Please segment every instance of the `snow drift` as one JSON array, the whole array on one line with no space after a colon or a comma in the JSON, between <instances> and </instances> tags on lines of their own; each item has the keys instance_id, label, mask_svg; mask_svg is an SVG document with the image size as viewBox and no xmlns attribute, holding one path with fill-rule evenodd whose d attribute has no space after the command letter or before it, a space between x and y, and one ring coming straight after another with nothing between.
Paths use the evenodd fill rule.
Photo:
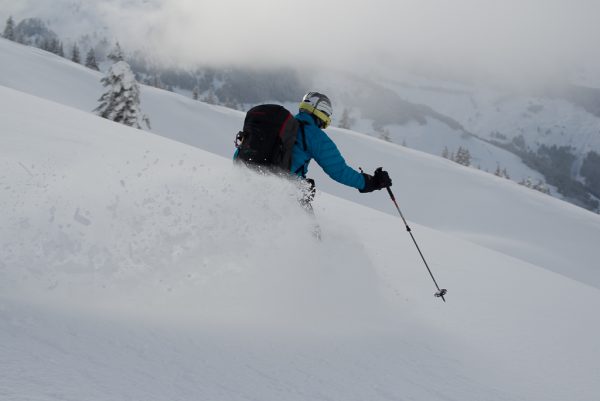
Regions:
<instances>
[{"instance_id":1,"label":"snow drift","mask_svg":"<svg viewBox=\"0 0 600 401\"><path fill-rule=\"evenodd\" d=\"M141 290L137 297L155 307L154 292L194 292L199 298L193 313L203 311L220 318L240 307L238 302L255 303L254 313L248 319L273 312L273 308L292 308L283 301L297 299L309 306L312 317L327 304L322 297L344 299L354 305L353 313L369 304L373 275L369 259L358 243L337 243L330 238L321 244L312 234L316 221L298 205L299 188L294 182L257 174L235 167L231 161L139 131L34 99L28 101L18 92L4 90L14 103L29 104L43 113L25 121L13 120L13 128L30 133L18 140L19 134L8 136L1 184L5 191L1 208L11 211L1 229L0 241L5 256L2 261L5 275L2 285L4 291L47 289L79 298L114 291L118 294ZM212 304L213 297L223 300L224 294L231 294L232 305ZM340 251L334 264L328 257L332 247ZM324 271L332 273L330 279L316 274ZM232 279L246 284L231 286ZM350 287L338 285L342 278ZM59 122L68 115L69 123Z\"/></svg>"}]
</instances>

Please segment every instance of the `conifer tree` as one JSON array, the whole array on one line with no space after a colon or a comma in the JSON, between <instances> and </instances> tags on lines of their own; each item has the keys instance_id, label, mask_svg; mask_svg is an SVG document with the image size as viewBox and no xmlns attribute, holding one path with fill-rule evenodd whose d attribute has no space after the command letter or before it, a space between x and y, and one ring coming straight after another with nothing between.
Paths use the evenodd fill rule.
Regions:
<instances>
[{"instance_id":1,"label":"conifer tree","mask_svg":"<svg viewBox=\"0 0 600 401\"><path fill-rule=\"evenodd\" d=\"M457 163L466 166L470 166L471 162L471 158L470 153L467 148L459 147L456 154L455 161Z\"/></svg>"},{"instance_id":2,"label":"conifer tree","mask_svg":"<svg viewBox=\"0 0 600 401\"><path fill-rule=\"evenodd\" d=\"M154 87L161 89L167 89L166 85L163 83L159 73L155 73L148 81L148 84Z\"/></svg>"},{"instance_id":3,"label":"conifer tree","mask_svg":"<svg viewBox=\"0 0 600 401\"><path fill-rule=\"evenodd\" d=\"M124 56L121 48L119 42L116 42L114 47L107 56L113 63L116 63L124 60Z\"/></svg>"},{"instance_id":4,"label":"conifer tree","mask_svg":"<svg viewBox=\"0 0 600 401\"><path fill-rule=\"evenodd\" d=\"M41 42L38 46L39 48L43 50L50 51L50 41L47 39L45 39L41 41Z\"/></svg>"},{"instance_id":5,"label":"conifer tree","mask_svg":"<svg viewBox=\"0 0 600 401\"><path fill-rule=\"evenodd\" d=\"M192 94L192 98L195 100L199 100L199 90L198 86L195 86L193 89Z\"/></svg>"},{"instance_id":6,"label":"conifer tree","mask_svg":"<svg viewBox=\"0 0 600 401\"><path fill-rule=\"evenodd\" d=\"M63 43L59 41L57 41L56 54L60 56L61 57L65 57L63 45Z\"/></svg>"},{"instance_id":7,"label":"conifer tree","mask_svg":"<svg viewBox=\"0 0 600 401\"><path fill-rule=\"evenodd\" d=\"M107 88L107 92L103 94L99 100L100 104L94 111L100 116L119 123L137 128L141 128L140 121L145 120L149 127L149 120L141 114L140 105L140 94L138 85L129 65L124 61L118 61L110 67L105 76L101 81L103 86Z\"/></svg>"},{"instance_id":8,"label":"conifer tree","mask_svg":"<svg viewBox=\"0 0 600 401\"><path fill-rule=\"evenodd\" d=\"M384 128L380 131L379 136L379 138L385 141L390 142L391 142L391 138L389 130L385 128ZM403 145L404 146L406 146L406 142L404 140Z\"/></svg>"},{"instance_id":9,"label":"conifer tree","mask_svg":"<svg viewBox=\"0 0 600 401\"><path fill-rule=\"evenodd\" d=\"M456 152L454 159L453 159L456 163L461 164L462 164L463 150L463 149L460 145L458 149Z\"/></svg>"},{"instance_id":10,"label":"conifer tree","mask_svg":"<svg viewBox=\"0 0 600 401\"><path fill-rule=\"evenodd\" d=\"M92 49L91 47L86 56L85 66L89 68L94 70L99 71L99 67L98 67L95 55L93 48Z\"/></svg>"},{"instance_id":11,"label":"conifer tree","mask_svg":"<svg viewBox=\"0 0 600 401\"><path fill-rule=\"evenodd\" d=\"M14 21L12 17L13 16L9 16L6 22L6 25L2 36L6 39L9 40L13 41L15 40L15 36L14 27L15 29Z\"/></svg>"},{"instance_id":12,"label":"conifer tree","mask_svg":"<svg viewBox=\"0 0 600 401\"><path fill-rule=\"evenodd\" d=\"M497 167L494 173L494 175L499 176L497 177L502 177L502 172L500 168L500 166L501 165L497 164Z\"/></svg>"},{"instance_id":13,"label":"conifer tree","mask_svg":"<svg viewBox=\"0 0 600 401\"><path fill-rule=\"evenodd\" d=\"M347 108L343 108L342 116L339 123L339 127L342 128L346 129L350 129L352 124L353 123L348 110Z\"/></svg>"},{"instance_id":14,"label":"conifer tree","mask_svg":"<svg viewBox=\"0 0 600 401\"><path fill-rule=\"evenodd\" d=\"M530 177L525 178L527 179L522 179L519 183L519 184L524 186L528 188L532 188L533 186L533 185L532 181Z\"/></svg>"},{"instance_id":15,"label":"conifer tree","mask_svg":"<svg viewBox=\"0 0 600 401\"><path fill-rule=\"evenodd\" d=\"M210 88L207 95L206 96L203 101L209 104L217 104L218 100L212 88Z\"/></svg>"},{"instance_id":16,"label":"conifer tree","mask_svg":"<svg viewBox=\"0 0 600 401\"><path fill-rule=\"evenodd\" d=\"M41 45L41 49L42 49L55 54L58 54L59 48L59 44L57 39L53 38L49 39L44 39L44 40Z\"/></svg>"},{"instance_id":17,"label":"conifer tree","mask_svg":"<svg viewBox=\"0 0 600 401\"><path fill-rule=\"evenodd\" d=\"M81 63L81 58L79 49L76 43L75 42L72 49L71 60L72 61L76 63Z\"/></svg>"},{"instance_id":18,"label":"conifer tree","mask_svg":"<svg viewBox=\"0 0 600 401\"><path fill-rule=\"evenodd\" d=\"M550 190L546 184L545 183L545 182L540 179L539 178L537 184L533 185L533 187L532 188L546 194L550 194Z\"/></svg>"}]
</instances>

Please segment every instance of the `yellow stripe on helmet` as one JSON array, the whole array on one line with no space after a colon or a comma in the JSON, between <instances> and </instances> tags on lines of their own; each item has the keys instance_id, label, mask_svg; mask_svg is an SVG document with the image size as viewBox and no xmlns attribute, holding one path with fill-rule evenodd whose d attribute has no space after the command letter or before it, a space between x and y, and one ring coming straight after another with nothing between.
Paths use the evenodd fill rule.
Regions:
<instances>
[{"instance_id":1,"label":"yellow stripe on helmet","mask_svg":"<svg viewBox=\"0 0 600 401\"><path fill-rule=\"evenodd\" d=\"M319 118L323 123L323 129L327 128L330 124L331 123L331 119L328 115L321 111L317 109L313 106L306 102L301 102L298 109L307 111L313 114Z\"/></svg>"}]
</instances>

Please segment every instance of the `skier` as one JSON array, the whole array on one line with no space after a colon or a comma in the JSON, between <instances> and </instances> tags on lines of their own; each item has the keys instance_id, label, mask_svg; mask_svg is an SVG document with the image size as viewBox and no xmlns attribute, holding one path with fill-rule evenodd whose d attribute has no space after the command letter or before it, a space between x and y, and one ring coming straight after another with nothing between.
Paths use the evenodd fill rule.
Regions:
<instances>
[{"instance_id":1,"label":"skier","mask_svg":"<svg viewBox=\"0 0 600 401\"><path fill-rule=\"evenodd\" d=\"M308 92L303 98L299 106L299 113L294 117L301 122L301 126L298 130L296 141L292 149L291 166L291 173L306 179L306 175L310 161L314 159L331 178L340 183L357 189L362 193L370 192L391 186L392 182L388 173L381 168L376 169L373 175L359 172L348 166L335 144L323 130L331 124L332 109L331 102L327 96L317 92Z\"/></svg>"}]
</instances>

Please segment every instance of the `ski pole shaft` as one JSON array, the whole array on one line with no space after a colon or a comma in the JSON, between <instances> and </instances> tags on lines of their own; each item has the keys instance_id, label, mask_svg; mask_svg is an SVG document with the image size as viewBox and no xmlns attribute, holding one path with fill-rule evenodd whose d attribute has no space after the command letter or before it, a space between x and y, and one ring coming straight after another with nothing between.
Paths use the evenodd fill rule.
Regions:
<instances>
[{"instance_id":1,"label":"ski pole shaft","mask_svg":"<svg viewBox=\"0 0 600 401\"><path fill-rule=\"evenodd\" d=\"M440 297L446 303L444 296L448 291L445 289L440 289L440 288L432 273L431 269L429 267L427 262L424 257L424 256L413 235L411 229L408 224L402 212L390 187L386 187L387 191L397 210L405 225L407 231L410 235L418 251L420 256L424 263L438 291L435 294L436 297Z\"/></svg>"}]
</instances>

